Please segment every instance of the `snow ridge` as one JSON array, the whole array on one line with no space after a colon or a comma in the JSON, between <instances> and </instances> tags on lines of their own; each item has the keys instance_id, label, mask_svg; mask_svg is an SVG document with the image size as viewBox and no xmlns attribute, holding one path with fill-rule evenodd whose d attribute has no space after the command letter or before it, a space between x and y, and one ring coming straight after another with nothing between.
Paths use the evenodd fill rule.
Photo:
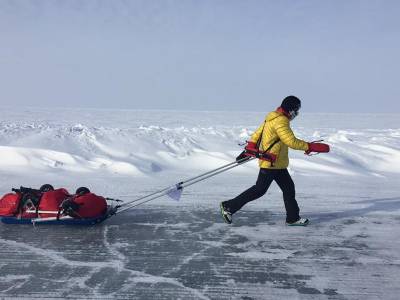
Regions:
<instances>
[{"instance_id":1,"label":"snow ridge","mask_svg":"<svg viewBox=\"0 0 400 300\"><path fill-rule=\"evenodd\" d=\"M70 120L63 122L48 119L40 120L4 121L0 123L0 171L9 172L19 172L27 169L48 172L76 172L80 173L107 172L132 176L141 176L167 170L207 170L232 161L241 150L239 144L244 142L256 128L255 124L243 125L216 125L212 123L213 113L203 113L202 117L206 116L206 122L198 116L200 125L193 125L197 121L172 123L165 112L155 114L152 119L147 116L141 120L136 117L134 124L116 122L112 124L106 121L104 123L111 126L100 126L102 115L92 111L92 119L76 117L80 120ZM400 169L400 129L351 129L321 128L319 122L311 126L304 127L293 125L297 136L307 141L323 139L331 145L332 152L328 155L308 157L297 151L291 151L291 171L309 174L318 171L322 174L329 173L352 176L361 175L384 176L385 173L398 173ZM239 172L245 172L254 167L255 163L250 167L240 168Z\"/></svg>"}]
</instances>

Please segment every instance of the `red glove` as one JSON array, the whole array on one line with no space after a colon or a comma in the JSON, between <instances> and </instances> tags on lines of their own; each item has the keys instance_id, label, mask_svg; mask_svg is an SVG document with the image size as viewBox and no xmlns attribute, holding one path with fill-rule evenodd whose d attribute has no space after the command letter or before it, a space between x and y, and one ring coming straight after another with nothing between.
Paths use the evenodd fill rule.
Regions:
<instances>
[{"instance_id":1,"label":"red glove","mask_svg":"<svg viewBox=\"0 0 400 300\"><path fill-rule=\"evenodd\" d=\"M330 149L329 145L323 143L311 142L313 143L308 143L308 150L304 153L308 155L309 154L312 152L323 153L327 153L331 150Z\"/></svg>"},{"instance_id":2,"label":"red glove","mask_svg":"<svg viewBox=\"0 0 400 300\"><path fill-rule=\"evenodd\" d=\"M256 144L257 143L251 142L247 142L247 145L245 147L245 155L248 156L258 157L259 155L259 150Z\"/></svg>"},{"instance_id":3,"label":"red glove","mask_svg":"<svg viewBox=\"0 0 400 300\"><path fill-rule=\"evenodd\" d=\"M246 147L245 145L245 149L246 151L257 152L259 151L257 147L256 143L248 141Z\"/></svg>"}]
</instances>

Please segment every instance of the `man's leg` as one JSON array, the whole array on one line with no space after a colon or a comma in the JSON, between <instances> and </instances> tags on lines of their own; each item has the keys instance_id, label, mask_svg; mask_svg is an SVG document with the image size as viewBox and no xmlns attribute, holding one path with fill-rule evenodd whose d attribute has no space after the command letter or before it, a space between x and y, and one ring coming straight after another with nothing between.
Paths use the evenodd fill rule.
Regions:
<instances>
[{"instance_id":1,"label":"man's leg","mask_svg":"<svg viewBox=\"0 0 400 300\"><path fill-rule=\"evenodd\" d=\"M258 177L256 184L251 187L233 199L228 201L223 202L224 207L232 214L239 210L247 203L261 197L265 194L268 189L274 178L274 170L264 169L261 168Z\"/></svg>"},{"instance_id":2,"label":"man's leg","mask_svg":"<svg viewBox=\"0 0 400 300\"><path fill-rule=\"evenodd\" d=\"M286 220L287 223L291 223L295 222L300 219L299 212L299 208L297 202L295 198L295 185L287 169L282 169L277 171L275 178L274 178L283 193L283 197L287 215Z\"/></svg>"}]
</instances>

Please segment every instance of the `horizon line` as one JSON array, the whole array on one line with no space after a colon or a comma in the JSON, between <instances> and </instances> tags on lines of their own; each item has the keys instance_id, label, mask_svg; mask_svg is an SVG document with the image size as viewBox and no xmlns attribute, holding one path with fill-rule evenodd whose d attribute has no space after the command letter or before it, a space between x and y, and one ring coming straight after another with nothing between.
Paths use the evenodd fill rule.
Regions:
<instances>
[{"instance_id":1,"label":"horizon line","mask_svg":"<svg viewBox=\"0 0 400 300\"><path fill-rule=\"evenodd\" d=\"M56 106L52 107L40 106L26 106L22 107L18 106L0 105L0 109L7 109L22 110L26 109L39 110L81 110L104 111L108 110L113 111L154 111L163 112L161 111L170 112L196 112L213 113L217 112L230 113L267 113L274 110L266 109L263 111L239 110L230 110L216 109L212 110L208 109L177 109L155 108L121 108L99 107L70 107ZM300 114L344 114L349 115L353 114L376 115L396 115L400 114L400 112L341 112L322 112L324 111L316 112L310 112L304 111Z\"/></svg>"}]
</instances>

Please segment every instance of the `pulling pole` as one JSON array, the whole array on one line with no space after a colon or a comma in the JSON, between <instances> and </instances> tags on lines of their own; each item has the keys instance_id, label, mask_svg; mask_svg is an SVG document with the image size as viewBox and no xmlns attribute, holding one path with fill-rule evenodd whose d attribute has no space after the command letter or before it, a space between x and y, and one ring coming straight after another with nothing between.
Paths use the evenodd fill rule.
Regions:
<instances>
[{"instance_id":1,"label":"pulling pole","mask_svg":"<svg viewBox=\"0 0 400 300\"><path fill-rule=\"evenodd\" d=\"M181 186L188 183L192 181L203 177L210 174L210 175L216 172L221 170L225 171L225 169L231 166L235 167L246 162L247 161L251 159L253 159L253 157L246 157L242 159L241 160L230 163L213 170L207 172L191 178L185 180L173 185L154 192L150 194L141 197L124 203L118 206L119 207L123 207L127 206L131 204L159 194L162 193L164 195L172 189L178 186Z\"/></svg>"},{"instance_id":2,"label":"pulling pole","mask_svg":"<svg viewBox=\"0 0 400 300\"><path fill-rule=\"evenodd\" d=\"M255 159L255 157L249 157L251 158L246 158L246 160L244 161L228 167L221 170L222 169L215 169L214 172L213 172L207 176L203 176L207 174L206 173L201 176L197 176L196 180L192 179L185 182L181 185L183 187L181 188L187 187L204 180L219 174L227 171L243 164L251 160Z\"/></svg>"},{"instance_id":3,"label":"pulling pole","mask_svg":"<svg viewBox=\"0 0 400 300\"><path fill-rule=\"evenodd\" d=\"M151 201L166 195L174 190L179 190L212 177L229 170L245 163L256 158L254 157L246 157L242 159L225 165L218 168L199 175L180 182L174 185L165 188L134 200L125 203L117 206L117 211L113 214L117 214Z\"/></svg>"},{"instance_id":4,"label":"pulling pole","mask_svg":"<svg viewBox=\"0 0 400 300\"><path fill-rule=\"evenodd\" d=\"M235 167L240 164L243 163L248 160L247 156L246 158L241 160L230 163L213 170L207 172L191 178L185 180L180 183L185 184L189 182L205 176L211 174L213 174L218 171L226 168L231 166L235 166Z\"/></svg>"}]
</instances>

